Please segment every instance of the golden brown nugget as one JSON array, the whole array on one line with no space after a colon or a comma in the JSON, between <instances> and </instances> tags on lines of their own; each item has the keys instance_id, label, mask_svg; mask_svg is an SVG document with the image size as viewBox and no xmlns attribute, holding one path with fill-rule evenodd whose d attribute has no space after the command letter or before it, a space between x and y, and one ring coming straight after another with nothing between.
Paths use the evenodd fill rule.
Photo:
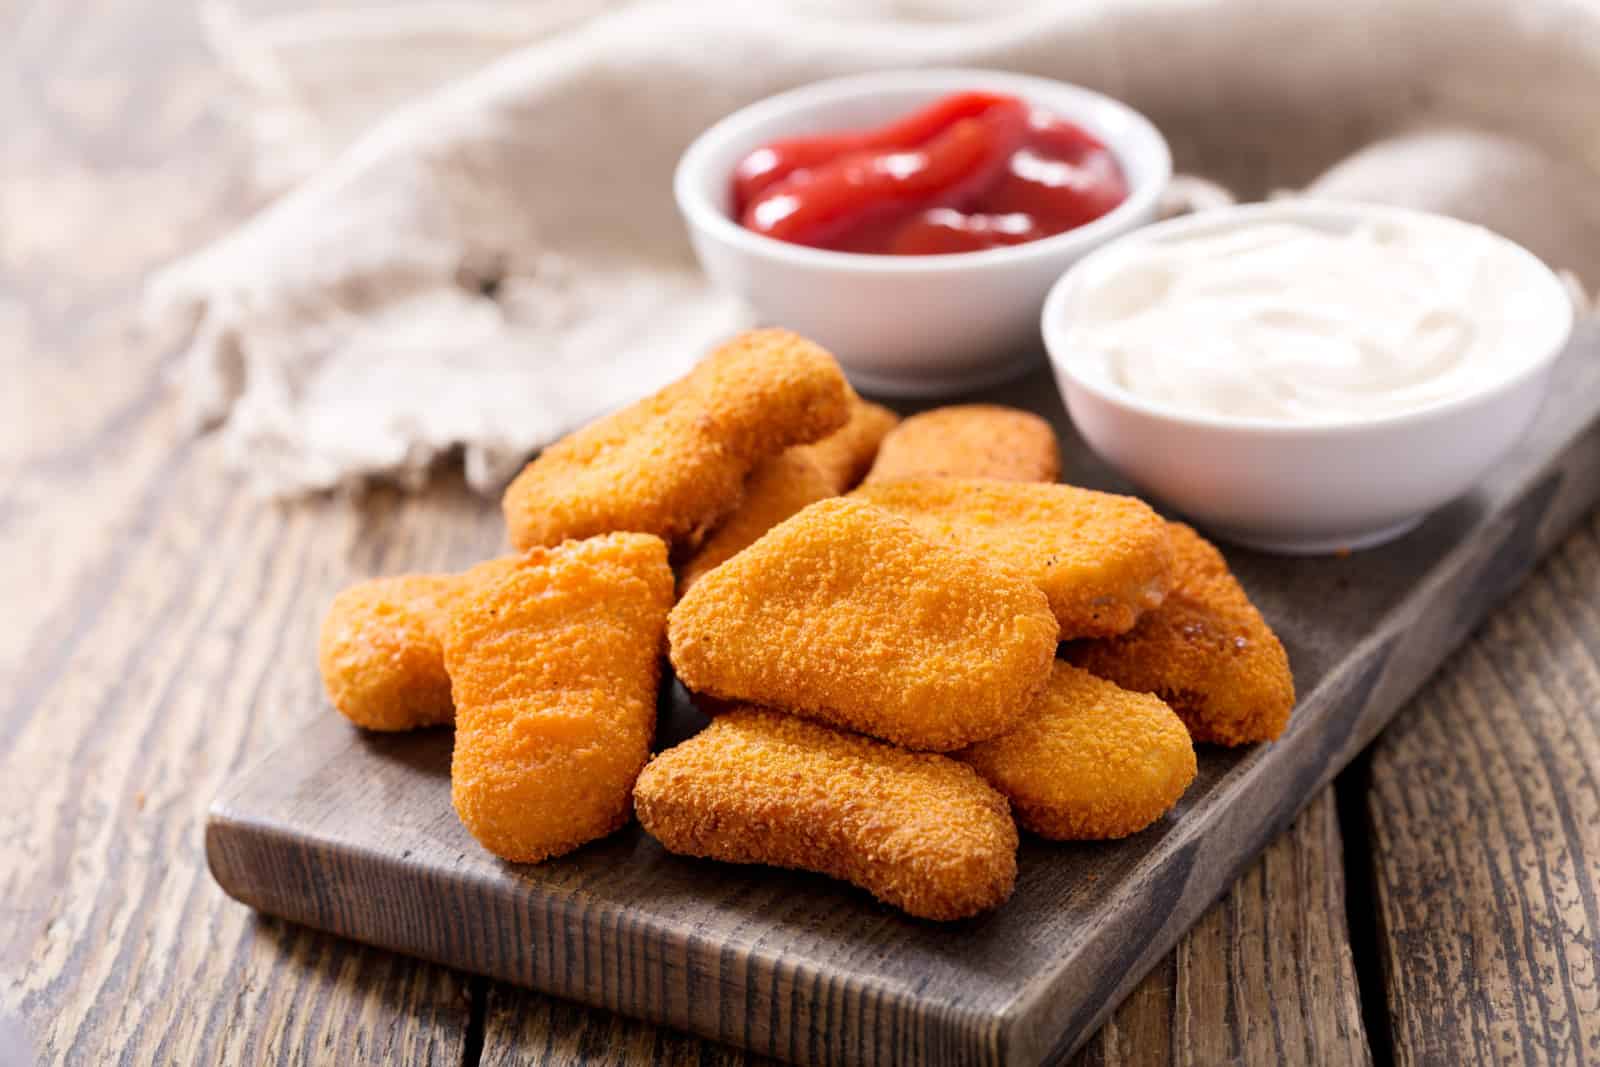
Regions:
<instances>
[{"instance_id":1,"label":"golden brown nugget","mask_svg":"<svg viewBox=\"0 0 1600 1067\"><path fill-rule=\"evenodd\" d=\"M441 644L451 606L470 590L504 576L516 566L519 556L487 561L459 574L412 574L374 579L345 589L335 597L322 622L318 648L319 667L327 694L336 708L359 727L382 731L398 731L453 722L454 712Z\"/></svg>"},{"instance_id":2,"label":"golden brown nugget","mask_svg":"<svg viewBox=\"0 0 1600 1067\"><path fill-rule=\"evenodd\" d=\"M826 351L789 331L770 329L742 333L701 362L688 376L646 399L561 439L529 464L508 487L502 502L511 542L520 549L615 531L653 533L671 543L696 540L738 504L745 477L758 462L793 445L816 441L842 427L849 417L849 389L838 366Z\"/></svg>"},{"instance_id":3,"label":"golden brown nugget","mask_svg":"<svg viewBox=\"0 0 1600 1067\"><path fill-rule=\"evenodd\" d=\"M1055 482L1060 476L1059 446L1053 430L1045 420L1031 413L1002 406L978 404L935 408L907 418L884 438L865 482L871 484L905 478L936 477L982 478L1012 481Z\"/></svg>"},{"instance_id":4,"label":"golden brown nugget","mask_svg":"<svg viewBox=\"0 0 1600 1067\"><path fill-rule=\"evenodd\" d=\"M833 486L835 494L847 492L861 482L872 465L884 438L899 423L899 417L887 408L853 396L849 421L840 429L812 445L796 446L798 450L809 456L816 463Z\"/></svg>"},{"instance_id":5,"label":"golden brown nugget","mask_svg":"<svg viewBox=\"0 0 1600 1067\"><path fill-rule=\"evenodd\" d=\"M1019 825L1037 834L1054 840L1099 840L1125 837L1145 828L1174 806L1196 776L1197 761L1186 726L1168 706L1153 695L1131 692L1063 662L1056 663L1049 685L1020 725L1009 733L972 746L955 754L1009 799Z\"/></svg>"},{"instance_id":6,"label":"golden brown nugget","mask_svg":"<svg viewBox=\"0 0 1600 1067\"><path fill-rule=\"evenodd\" d=\"M670 656L679 678L692 692L775 707L920 750L947 751L1003 733L1014 725L1048 678L1059 630L1043 593L1025 580L970 553L932 543L900 519L858 501L834 498L810 506L698 581L673 610L669 624Z\"/></svg>"},{"instance_id":7,"label":"golden brown nugget","mask_svg":"<svg viewBox=\"0 0 1600 1067\"><path fill-rule=\"evenodd\" d=\"M1067 645L1066 656L1072 662L1127 689L1152 693L1168 703L1185 723L1195 741L1237 745L1278 738L1287 725L1295 702L1294 684L1285 650L1229 570L1221 554L1187 525L1168 524L1175 555L1174 583L1161 607L1145 615L1131 631L1117 638Z\"/></svg>"},{"instance_id":8,"label":"golden brown nugget","mask_svg":"<svg viewBox=\"0 0 1600 1067\"><path fill-rule=\"evenodd\" d=\"M508 861L537 862L613 832L627 820L632 786L647 758L654 731L663 633L673 585L665 544L653 535L613 534L533 552L508 576L465 598L452 615L443 646L457 712L451 776L454 807L465 826L485 848Z\"/></svg>"},{"instance_id":9,"label":"golden brown nugget","mask_svg":"<svg viewBox=\"0 0 1600 1067\"><path fill-rule=\"evenodd\" d=\"M1011 895L1016 875L1017 832L1004 799L968 767L945 756L913 753L774 711L744 707L723 714L697 736L655 757L640 775L633 796L641 825L671 852L737 863L754 863L812 871L853 883L882 901L923 919L961 919L995 907Z\"/></svg>"},{"instance_id":10,"label":"golden brown nugget","mask_svg":"<svg viewBox=\"0 0 1600 1067\"><path fill-rule=\"evenodd\" d=\"M1165 523L1147 504L1135 498L1056 484L929 478L862 486L851 496L903 517L930 539L963 548L1024 575L1045 593L1060 626L1061 639L1113 636L1128 631L1143 613L1160 605L1171 582L1173 555Z\"/></svg>"},{"instance_id":11,"label":"golden brown nugget","mask_svg":"<svg viewBox=\"0 0 1600 1067\"><path fill-rule=\"evenodd\" d=\"M834 483L801 448L792 448L760 463L747 481L742 502L681 568L679 582L680 595L685 592L702 576L752 544L773 527L812 503L836 495Z\"/></svg>"}]
</instances>

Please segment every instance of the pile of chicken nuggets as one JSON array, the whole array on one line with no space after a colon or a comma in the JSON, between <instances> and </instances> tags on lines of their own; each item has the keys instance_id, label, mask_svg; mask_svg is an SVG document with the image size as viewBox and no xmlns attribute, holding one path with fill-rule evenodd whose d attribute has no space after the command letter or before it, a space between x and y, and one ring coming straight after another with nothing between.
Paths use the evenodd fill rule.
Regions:
<instances>
[{"instance_id":1,"label":"pile of chicken nuggets","mask_svg":"<svg viewBox=\"0 0 1600 1067\"><path fill-rule=\"evenodd\" d=\"M733 338L673 385L550 446L511 483L502 501L514 554L458 573L377 578L340 593L327 613L318 648L324 684L336 708L363 729L394 731L453 722L452 799L462 823L487 850L511 862L540 862L619 829L632 814L672 853L814 871L847 881L916 917L949 921L992 909L1009 897L1017 874L1018 829L1055 841L1119 839L1148 827L1177 804L1196 775L1195 742L1240 745L1278 738L1295 703L1287 654L1212 545L1136 499L1059 484L1059 448L1049 424L1029 413L984 404L941 408L904 419L855 395L829 353L786 330L758 330ZM689 740L651 756L663 658L713 722Z\"/></svg>"}]
</instances>

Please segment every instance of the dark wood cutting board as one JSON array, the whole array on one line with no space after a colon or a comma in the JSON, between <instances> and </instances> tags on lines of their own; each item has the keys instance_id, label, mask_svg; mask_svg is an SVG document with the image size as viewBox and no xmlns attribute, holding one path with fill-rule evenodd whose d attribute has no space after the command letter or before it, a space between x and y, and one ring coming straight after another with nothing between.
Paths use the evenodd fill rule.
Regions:
<instances>
[{"instance_id":1,"label":"dark wood cutting board","mask_svg":"<svg viewBox=\"0 0 1600 1067\"><path fill-rule=\"evenodd\" d=\"M310 719L303 737L268 756L215 801L205 840L212 872L225 891L253 907L346 936L701 1034L795 1062L1031 1064L1059 1060L1073 1051L1312 796L1367 743L1465 635L1600 496L1600 332L1589 330L1567 351L1536 429L1474 493L1445 508L1397 543L1342 558L1284 559L1228 549L1229 560L1288 648L1301 698L1288 733L1278 743L1240 750L1201 747L1199 778L1173 813L1134 838L1104 845L1023 841L1016 895L994 914L949 925L912 920L848 886L803 874L669 856L636 826L538 867L507 865L482 851L459 824L449 805L449 731L383 736L361 734L327 708L285 709ZM1023 381L981 397L1042 410L1063 430L1065 481L1123 489L1071 433L1045 371ZM661 744L685 737L704 722L673 686L663 694Z\"/></svg>"}]
</instances>

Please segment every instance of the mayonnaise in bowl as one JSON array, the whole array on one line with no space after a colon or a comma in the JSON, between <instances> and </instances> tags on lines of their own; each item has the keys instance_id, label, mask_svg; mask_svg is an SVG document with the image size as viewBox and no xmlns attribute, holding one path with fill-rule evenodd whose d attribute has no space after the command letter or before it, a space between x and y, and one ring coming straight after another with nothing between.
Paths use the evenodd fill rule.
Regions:
<instances>
[{"instance_id":1,"label":"mayonnaise in bowl","mask_svg":"<svg viewBox=\"0 0 1600 1067\"><path fill-rule=\"evenodd\" d=\"M1081 359L1095 363L1104 382L1153 404L1188 413L1289 424L1344 422L1408 412L1470 394L1506 374L1525 334L1540 329L1546 294L1517 283L1526 273L1526 252L1484 229L1432 216L1399 213L1367 219L1344 231L1273 217L1181 232L1166 239L1130 242L1125 249L1107 250L1100 270L1082 284L1070 306L1065 340Z\"/></svg>"},{"instance_id":2,"label":"mayonnaise in bowl","mask_svg":"<svg viewBox=\"0 0 1600 1067\"><path fill-rule=\"evenodd\" d=\"M1289 199L1223 208L1146 227L1087 256L1058 279L1041 311L1041 327L1054 374L1074 427L1088 445L1141 491L1219 538L1271 551L1305 554L1359 549L1399 537L1433 510L1473 488L1533 424L1574 320L1571 300L1561 280L1531 253L1483 229L1450 218L1369 204Z\"/></svg>"}]
</instances>

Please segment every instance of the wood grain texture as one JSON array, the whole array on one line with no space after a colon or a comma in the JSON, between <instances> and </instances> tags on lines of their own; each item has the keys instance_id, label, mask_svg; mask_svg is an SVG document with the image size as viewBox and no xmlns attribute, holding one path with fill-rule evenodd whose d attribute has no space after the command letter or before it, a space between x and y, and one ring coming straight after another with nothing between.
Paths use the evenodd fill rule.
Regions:
<instances>
[{"instance_id":1,"label":"wood grain texture","mask_svg":"<svg viewBox=\"0 0 1600 1067\"><path fill-rule=\"evenodd\" d=\"M1325 791L1143 981L1072 1061L1075 1067L1132 1067L1158 1064L1207 1066L1220 1063L1358 1065L1370 1063L1345 924L1337 814L1330 790ZM519 1067L564 1063L757 1065L776 1061L678 1033L581 1008L497 982L490 987L483 1041L482 1067Z\"/></svg>"},{"instance_id":2,"label":"wood grain texture","mask_svg":"<svg viewBox=\"0 0 1600 1067\"><path fill-rule=\"evenodd\" d=\"M1490 621L1374 747L1369 809L1393 1044L1397 1063L1577 1064L1600 1059L1600 712L1600 614L1593 591L1600 587L1600 521L1591 518Z\"/></svg>"},{"instance_id":3,"label":"wood grain texture","mask_svg":"<svg viewBox=\"0 0 1600 1067\"><path fill-rule=\"evenodd\" d=\"M613 1013L599 1011L499 983L490 983L480 1067L535 1067L539 1065L660 1065L664 1067L765 1067L779 1062L727 1045L711 1042L668 1028L644 1024Z\"/></svg>"},{"instance_id":4,"label":"wood grain texture","mask_svg":"<svg viewBox=\"0 0 1600 1067\"><path fill-rule=\"evenodd\" d=\"M1323 792L1137 987L1073 1061L1079 1067L1111 1067L1155 1063L1201 1067L1218 1063L1356 1065L1371 1063L1346 925L1338 816L1331 789Z\"/></svg>"},{"instance_id":5,"label":"wood grain texture","mask_svg":"<svg viewBox=\"0 0 1600 1067\"><path fill-rule=\"evenodd\" d=\"M208 795L252 757L294 729L257 703L311 699L317 685L299 650L331 588L425 534L414 553L448 553L449 510L436 499L411 505L409 528L392 496L361 512L324 504L288 512L250 501L219 468L209 447L182 432L164 379L174 357L170 339L142 337L131 326L142 273L225 228L251 206L242 194L240 138L217 105L223 89L185 5L41 0L4 9L0 78L0 346L9 384L0 394L0 592L15 621L0 630L0 774L8 798L0 807L0 1012L19 1021L42 1063L461 1062L470 1012L462 976L240 910L220 893L204 868L200 829Z\"/></svg>"},{"instance_id":6,"label":"wood grain texture","mask_svg":"<svg viewBox=\"0 0 1600 1067\"><path fill-rule=\"evenodd\" d=\"M1600 495L1600 335L1585 335L1558 367L1557 397L1528 441L1474 492L1391 546L1339 559L1283 559L1233 551L1230 560L1286 644L1302 696L1293 722L1280 742L1243 750L1201 749L1198 780L1168 818L1126 842L1071 847L1025 842L1016 894L1005 907L971 922L938 926L909 920L842 886L784 872L701 863L667 855L635 826L560 860L532 867L506 867L477 849L453 817L447 798L448 735L364 738L324 712L300 742L276 752L217 800L206 837L213 871L228 892L257 908L361 940L698 1033L792 1062L984 1062L1029 1064L1070 1054L1334 774L1366 744L1444 657ZM1068 428L1047 378L1039 374L988 397L1032 407L1056 422L1070 481L1117 487ZM665 733L683 737L700 718L681 698L664 705ZM375 887L384 888L385 908L364 906Z\"/></svg>"}]
</instances>

